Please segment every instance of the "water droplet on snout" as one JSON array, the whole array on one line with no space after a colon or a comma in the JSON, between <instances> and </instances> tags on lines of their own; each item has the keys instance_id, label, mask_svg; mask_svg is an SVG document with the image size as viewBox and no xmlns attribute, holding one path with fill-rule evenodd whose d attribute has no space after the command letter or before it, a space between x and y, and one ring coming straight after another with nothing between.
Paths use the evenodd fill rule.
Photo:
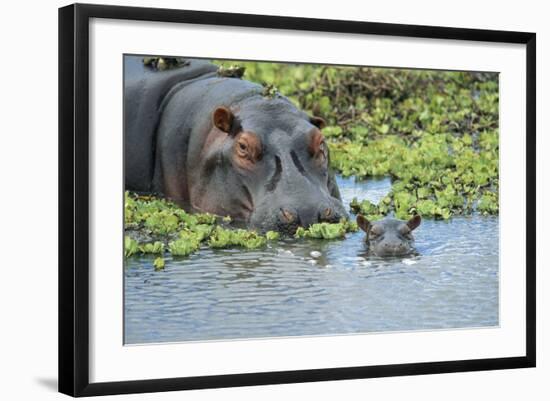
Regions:
<instances>
[{"instance_id":1,"label":"water droplet on snout","mask_svg":"<svg viewBox=\"0 0 550 401\"><path fill-rule=\"evenodd\" d=\"M315 258L319 258L322 254L321 252L317 251L311 251L310 254L311 257Z\"/></svg>"}]
</instances>

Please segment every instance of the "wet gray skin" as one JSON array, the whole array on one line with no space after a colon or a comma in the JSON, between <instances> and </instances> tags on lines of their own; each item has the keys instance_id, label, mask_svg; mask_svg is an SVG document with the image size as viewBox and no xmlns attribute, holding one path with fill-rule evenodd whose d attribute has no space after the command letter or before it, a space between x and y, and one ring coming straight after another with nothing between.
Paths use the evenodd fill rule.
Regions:
<instances>
[{"instance_id":1,"label":"wet gray skin","mask_svg":"<svg viewBox=\"0 0 550 401\"><path fill-rule=\"evenodd\" d=\"M415 252L414 245L414 239L412 232L421 224L421 217L417 215L413 217L408 221L405 221L392 218L386 218L379 221L371 222L362 215L358 215L357 220L358 226L367 233L366 240L368 247L369 254L381 257L391 257L408 255Z\"/></svg>"},{"instance_id":2,"label":"wet gray skin","mask_svg":"<svg viewBox=\"0 0 550 401\"><path fill-rule=\"evenodd\" d=\"M308 115L294 106L288 99L278 94L267 94L262 86L242 79L222 77L216 74L217 66L200 60L187 60L183 68L151 73L137 71L136 76L125 76L125 167L126 189L138 192L152 192L167 197L189 210L233 217L233 221L261 231L276 230L283 233L293 234L298 226L306 227L317 222L337 222L343 217L347 217L333 173L329 168L329 152L321 131L325 123L321 118Z\"/></svg>"}]
</instances>

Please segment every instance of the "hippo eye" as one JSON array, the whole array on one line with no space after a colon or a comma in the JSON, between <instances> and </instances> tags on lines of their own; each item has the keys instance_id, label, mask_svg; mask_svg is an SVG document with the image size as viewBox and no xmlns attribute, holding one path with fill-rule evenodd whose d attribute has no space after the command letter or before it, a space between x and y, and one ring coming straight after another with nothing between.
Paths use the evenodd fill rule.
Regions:
<instances>
[{"instance_id":1,"label":"hippo eye","mask_svg":"<svg viewBox=\"0 0 550 401\"><path fill-rule=\"evenodd\" d=\"M370 238L376 238L380 236L381 234L377 232L373 231L372 232L371 230L369 234Z\"/></svg>"},{"instance_id":2,"label":"hippo eye","mask_svg":"<svg viewBox=\"0 0 550 401\"><path fill-rule=\"evenodd\" d=\"M246 131L239 134L233 145L233 149L235 160L239 166L248 169L252 168L254 164L262 158L261 142L257 135Z\"/></svg>"},{"instance_id":3,"label":"hippo eye","mask_svg":"<svg viewBox=\"0 0 550 401\"><path fill-rule=\"evenodd\" d=\"M248 144L244 141L238 141L237 144L237 152L240 157L247 157L248 153Z\"/></svg>"},{"instance_id":4,"label":"hippo eye","mask_svg":"<svg viewBox=\"0 0 550 401\"><path fill-rule=\"evenodd\" d=\"M383 228L382 230L379 226L375 226L373 227L372 227L369 233L369 238L374 239L376 239L382 236L383 232Z\"/></svg>"}]
</instances>

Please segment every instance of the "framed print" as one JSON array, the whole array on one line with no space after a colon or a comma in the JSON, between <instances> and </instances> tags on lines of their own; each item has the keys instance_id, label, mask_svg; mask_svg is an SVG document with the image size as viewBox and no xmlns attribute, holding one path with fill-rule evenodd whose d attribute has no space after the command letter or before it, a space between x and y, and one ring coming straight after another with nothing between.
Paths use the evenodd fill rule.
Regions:
<instances>
[{"instance_id":1,"label":"framed print","mask_svg":"<svg viewBox=\"0 0 550 401\"><path fill-rule=\"evenodd\" d=\"M528 33L193 11L76 4L59 9L59 391L74 396L84 396L531 367L535 366L535 33Z\"/></svg>"}]
</instances>

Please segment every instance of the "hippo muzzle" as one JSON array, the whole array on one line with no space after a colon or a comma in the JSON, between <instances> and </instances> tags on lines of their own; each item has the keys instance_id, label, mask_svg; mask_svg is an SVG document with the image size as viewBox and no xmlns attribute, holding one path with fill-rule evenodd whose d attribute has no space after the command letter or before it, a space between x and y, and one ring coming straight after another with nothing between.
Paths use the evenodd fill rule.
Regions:
<instances>
[{"instance_id":1,"label":"hippo muzzle","mask_svg":"<svg viewBox=\"0 0 550 401\"><path fill-rule=\"evenodd\" d=\"M317 193L319 196L315 199L305 199L300 202L292 203L290 201L291 196L286 197L282 202L278 202L274 199L268 199L255 210L250 219L250 226L255 229L262 232L272 230L289 235L293 235L296 231L298 227L307 227L313 224L322 222L337 223L343 218L347 218L348 216L341 201L327 194Z\"/></svg>"}]
</instances>

